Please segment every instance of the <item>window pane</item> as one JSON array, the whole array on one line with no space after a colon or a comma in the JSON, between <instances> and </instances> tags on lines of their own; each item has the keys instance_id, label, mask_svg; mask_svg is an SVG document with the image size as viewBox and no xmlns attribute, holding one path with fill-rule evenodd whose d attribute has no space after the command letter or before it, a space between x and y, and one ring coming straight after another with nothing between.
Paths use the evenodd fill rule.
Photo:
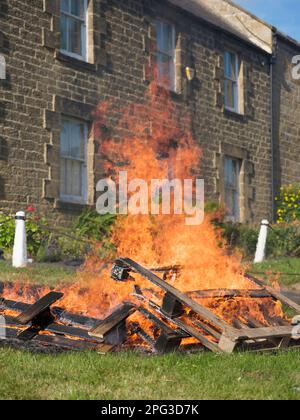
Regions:
<instances>
[{"instance_id":1,"label":"window pane","mask_svg":"<svg viewBox=\"0 0 300 420\"><path fill-rule=\"evenodd\" d=\"M69 6L69 0L61 0L61 10L65 12L69 12L70 11Z\"/></svg>"},{"instance_id":2,"label":"window pane","mask_svg":"<svg viewBox=\"0 0 300 420\"><path fill-rule=\"evenodd\" d=\"M68 50L67 35L68 32L67 27L67 18L66 16L62 14L61 17L60 27L61 31L61 49L66 51Z\"/></svg>"},{"instance_id":3,"label":"window pane","mask_svg":"<svg viewBox=\"0 0 300 420\"><path fill-rule=\"evenodd\" d=\"M174 32L173 25L158 21L156 25L157 33L157 47L159 52L162 52L171 56L173 56L175 47L174 42L173 34Z\"/></svg>"},{"instance_id":4,"label":"window pane","mask_svg":"<svg viewBox=\"0 0 300 420\"><path fill-rule=\"evenodd\" d=\"M231 220L238 221L240 217L240 178L241 162L237 159L226 157L225 160L224 174L225 184L225 202L228 215Z\"/></svg>"},{"instance_id":5,"label":"window pane","mask_svg":"<svg viewBox=\"0 0 300 420\"><path fill-rule=\"evenodd\" d=\"M164 54L158 53L157 56L157 62L158 80L161 85L169 89L174 88L175 86L175 63L173 59L168 56Z\"/></svg>"},{"instance_id":6,"label":"window pane","mask_svg":"<svg viewBox=\"0 0 300 420\"><path fill-rule=\"evenodd\" d=\"M75 54L79 55L83 55L82 30L83 23L82 22L72 18L69 18L69 51Z\"/></svg>"},{"instance_id":7,"label":"window pane","mask_svg":"<svg viewBox=\"0 0 300 420\"><path fill-rule=\"evenodd\" d=\"M71 163L71 191L70 195L78 197L82 197L82 177L83 175L82 168L83 170L82 163L75 161L70 161Z\"/></svg>"},{"instance_id":8,"label":"window pane","mask_svg":"<svg viewBox=\"0 0 300 420\"><path fill-rule=\"evenodd\" d=\"M230 79L233 80L237 80L237 55L233 53L227 51L224 55L224 67L225 77Z\"/></svg>"},{"instance_id":9,"label":"window pane","mask_svg":"<svg viewBox=\"0 0 300 420\"><path fill-rule=\"evenodd\" d=\"M84 199L83 183L86 178L86 156L87 128L86 124L78 120L64 118L62 122L61 139L61 147L60 154L61 152L60 186L61 196L66 197L81 199Z\"/></svg>"},{"instance_id":10,"label":"window pane","mask_svg":"<svg viewBox=\"0 0 300 420\"><path fill-rule=\"evenodd\" d=\"M78 198L82 197L82 184L83 170L83 166L80 162L76 161L72 161L71 159L61 159L61 193L63 196L78 197Z\"/></svg>"},{"instance_id":11,"label":"window pane","mask_svg":"<svg viewBox=\"0 0 300 420\"><path fill-rule=\"evenodd\" d=\"M85 133L84 124L79 122L77 123L75 122L70 124L70 156L77 159L82 159L82 161L85 157L84 148L85 150Z\"/></svg>"},{"instance_id":12,"label":"window pane","mask_svg":"<svg viewBox=\"0 0 300 420\"><path fill-rule=\"evenodd\" d=\"M61 159L60 164L60 191L62 195L67 195L66 182L66 161L65 159Z\"/></svg>"},{"instance_id":13,"label":"window pane","mask_svg":"<svg viewBox=\"0 0 300 420\"><path fill-rule=\"evenodd\" d=\"M225 80L225 106L232 109L236 109L235 99L235 95L234 91L235 89L234 87L235 83L230 81L231 80Z\"/></svg>"},{"instance_id":14,"label":"window pane","mask_svg":"<svg viewBox=\"0 0 300 420\"><path fill-rule=\"evenodd\" d=\"M69 123L64 121L63 121L62 125L61 136L61 156L69 156L70 151L69 142Z\"/></svg>"},{"instance_id":15,"label":"window pane","mask_svg":"<svg viewBox=\"0 0 300 420\"><path fill-rule=\"evenodd\" d=\"M84 18L85 16L85 1L83 0L71 0L71 13L81 18Z\"/></svg>"}]
</instances>

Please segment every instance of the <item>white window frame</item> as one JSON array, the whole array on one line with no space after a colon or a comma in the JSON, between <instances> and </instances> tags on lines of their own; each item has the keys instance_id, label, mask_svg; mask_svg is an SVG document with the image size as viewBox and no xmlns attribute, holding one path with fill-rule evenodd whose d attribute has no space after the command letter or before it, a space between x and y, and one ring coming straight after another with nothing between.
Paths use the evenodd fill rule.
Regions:
<instances>
[{"instance_id":1,"label":"white window frame","mask_svg":"<svg viewBox=\"0 0 300 420\"><path fill-rule=\"evenodd\" d=\"M174 74L173 76L174 80L170 80L170 86L168 86L168 89L173 92L177 92L177 85L176 66L177 62L176 57L176 28L174 24L167 21L157 19L155 23L157 29L157 25L160 24L165 25L169 25L172 29L172 35L171 33L172 41L172 55L167 54L165 51L160 51L159 48L159 44L158 33L156 33L157 40L156 53L156 58L158 64L158 57L159 55L163 55L167 57L173 61L174 70ZM158 80L159 85L166 88L166 85Z\"/></svg>"},{"instance_id":2,"label":"white window frame","mask_svg":"<svg viewBox=\"0 0 300 420\"><path fill-rule=\"evenodd\" d=\"M60 172L61 170L61 162L64 158L64 160L70 160L80 162L83 164L82 179L82 192L81 196L75 196L63 194L60 188L60 199L64 202L80 204L87 204L88 198L88 166L87 162L88 144L88 134L89 132L88 123L82 120L65 116L62 116L62 126L65 121L70 123L71 122L81 122L84 126L84 139L85 143L84 148L84 159L75 158L72 156L63 155L60 148Z\"/></svg>"},{"instance_id":3,"label":"white window frame","mask_svg":"<svg viewBox=\"0 0 300 420\"><path fill-rule=\"evenodd\" d=\"M239 60L239 55L235 52L228 50L227 49L224 53L224 103L225 109L230 111L232 112L239 113L240 109L239 108L239 97L240 93L239 78L239 69L240 65ZM235 66L236 78L232 78L227 75L226 73L225 62L225 58L226 54L230 54L234 56L235 58ZM228 81L235 85L234 94L234 98L235 106L233 107L229 106L228 103L226 84Z\"/></svg>"},{"instance_id":4,"label":"white window frame","mask_svg":"<svg viewBox=\"0 0 300 420\"><path fill-rule=\"evenodd\" d=\"M229 190L232 194L236 193L237 195L237 200L236 204L237 206L237 210L236 214L228 214L227 219L227 221L236 222L240 222L241 220L241 179L242 163L241 159L236 158L232 156L226 155L224 158L224 201L226 205L227 199L227 193ZM237 184L236 188L230 188L228 184L226 182L226 161L228 160L233 161L237 164L239 169L239 173L237 175Z\"/></svg>"},{"instance_id":5,"label":"white window frame","mask_svg":"<svg viewBox=\"0 0 300 420\"><path fill-rule=\"evenodd\" d=\"M67 17L68 18L72 18L82 22L83 23L82 27L81 36L82 46L83 48L82 55L77 54L67 50L61 48L61 52L65 55L87 62L88 58L87 54L88 52L88 35L87 37L88 31L88 1L90 0L84 0L84 9L85 11L84 18L74 15L70 12L66 12L61 9L61 16L63 15ZM69 45L69 19L67 19L67 45ZM69 10L70 8L70 1L72 0L68 0L69 2Z\"/></svg>"}]
</instances>

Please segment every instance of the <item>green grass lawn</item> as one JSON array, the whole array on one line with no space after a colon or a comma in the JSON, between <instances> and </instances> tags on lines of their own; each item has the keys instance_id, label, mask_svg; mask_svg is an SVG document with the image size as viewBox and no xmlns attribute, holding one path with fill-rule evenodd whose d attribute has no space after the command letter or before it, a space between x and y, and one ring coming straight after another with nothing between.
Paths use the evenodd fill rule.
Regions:
<instances>
[{"instance_id":1,"label":"green grass lawn","mask_svg":"<svg viewBox=\"0 0 300 420\"><path fill-rule=\"evenodd\" d=\"M260 264L254 264L251 270L251 273L255 274L259 277L267 279L268 275L271 273L280 274L279 279L280 283L284 286L292 286L296 284L300 284L300 258L280 258L275 260L268 260Z\"/></svg>"},{"instance_id":2,"label":"green grass lawn","mask_svg":"<svg viewBox=\"0 0 300 420\"><path fill-rule=\"evenodd\" d=\"M29 265L28 268L22 269L17 269L13 268L10 262L4 261L0 261L0 282L30 282L38 285L42 285L55 286L58 284L73 282L75 272L74 268L56 264L37 264Z\"/></svg>"},{"instance_id":3,"label":"green grass lawn","mask_svg":"<svg viewBox=\"0 0 300 420\"><path fill-rule=\"evenodd\" d=\"M242 354L223 356L206 353L195 355L181 355L175 354L158 357L145 357L131 353L105 356L90 353L70 354L51 356L33 355L25 352L3 349L0 353L0 399L7 399L157 399L281 399L293 399L300 400L300 352L280 353L276 355Z\"/></svg>"},{"instance_id":4,"label":"green grass lawn","mask_svg":"<svg viewBox=\"0 0 300 420\"><path fill-rule=\"evenodd\" d=\"M228 355L216 355L204 352L196 355L180 354L147 357L132 353L114 354L104 356L89 352L54 355L39 355L2 347L0 351L0 399L161 399L275 399L300 400L300 351L292 351L275 354L257 354L251 353ZM58 283L71 281L74 275L74 269L53 265L37 265L24 270L13 270L8 263L0 262L0 281L7 280L31 279L34 283L54 285ZM295 273L300 272L300 261L277 260L254 267L253 271L263 273L270 271L291 272L291 265ZM282 281L290 285L297 281L287 276Z\"/></svg>"}]
</instances>

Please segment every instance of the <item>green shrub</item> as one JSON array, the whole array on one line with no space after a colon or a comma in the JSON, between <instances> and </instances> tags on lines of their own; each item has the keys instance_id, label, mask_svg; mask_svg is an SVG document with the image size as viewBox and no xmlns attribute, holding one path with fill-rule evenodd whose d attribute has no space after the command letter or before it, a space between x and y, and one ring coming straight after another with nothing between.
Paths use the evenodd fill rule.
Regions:
<instances>
[{"instance_id":1,"label":"green shrub","mask_svg":"<svg viewBox=\"0 0 300 420\"><path fill-rule=\"evenodd\" d=\"M43 231L35 220L29 216L28 217L26 223L27 241L27 245L28 251L31 256L35 256L39 249L43 241L48 233ZM5 215L0 212L0 248L6 251L11 251L13 247L14 242L15 230L15 217L11 215Z\"/></svg>"},{"instance_id":2,"label":"green shrub","mask_svg":"<svg viewBox=\"0 0 300 420\"><path fill-rule=\"evenodd\" d=\"M79 235L93 240L100 241L110 236L111 230L114 223L116 219L116 215L107 214L105 215L101 215L93 210L88 210L79 216L74 225L75 230L77 231Z\"/></svg>"},{"instance_id":3,"label":"green shrub","mask_svg":"<svg viewBox=\"0 0 300 420\"><path fill-rule=\"evenodd\" d=\"M285 186L281 188L280 193L275 199L277 206L277 223L288 223L296 221L300 221L300 185L288 185L290 186Z\"/></svg>"},{"instance_id":4,"label":"green shrub","mask_svg":"<svg viewBox=\"0 0 300 420\"><path fill-rule=\"evenodd\" d=\"M223 237L226 241L230 248L235 248L239 249L242 253L244 257L249 257L255 254L257 241L258 237L258 229L246 225L229 223L225 223L221 225L221 229L223 234Z\"/></svg>"},{"instance_id":5,"label":"green shrub","mask_svg":"<svg viewBox=\"0 0 300 420\"><path fill-rule=\"evenodd\" d=\"M266 254L267 258L274 258L300 254L300 224L296 223L292 224L284 224L276 225L269 229L266 250ZM245 225L225 223L221 225L221 228L223 236L230 248L239 250L245 258L254 258L260 229L258 226L257 228Z\"/></svg>"}]
</instances>

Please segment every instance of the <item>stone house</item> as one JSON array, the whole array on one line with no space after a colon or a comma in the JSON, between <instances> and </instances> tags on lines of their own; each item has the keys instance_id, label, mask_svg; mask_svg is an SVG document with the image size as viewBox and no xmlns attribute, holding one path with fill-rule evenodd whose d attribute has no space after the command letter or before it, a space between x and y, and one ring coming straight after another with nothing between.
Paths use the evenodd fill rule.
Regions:
<instances>
[{"instance_id":1,"label":"stone house","mask_svg":"<svg viewBox=\"0 0 300 420\"><path fill-rule=\"evenodd\" d=\"M228 0L112 0L0 0L0 56L6 61L6 76L0 82L0 209L14 211L33 203L51 219L58 223L68 223L75 215L96 203L95 183L101 175L101 166L95 150L95 140L91 128L93 111L100 101L117 100L122 107L139 101L147 86L147 68L153 60L170 81L168 88L178 105L193 115L193 131L203 150L202 175L206 182L206 193L210 200L226 203L230 220L253 223L263 218L273 218L274 193L283 183L298 182L300 167L297 151L300 132L300 87L291 75L291 61L293 56L300 53L299 44Z\"/></svg>"}]
</instances>

